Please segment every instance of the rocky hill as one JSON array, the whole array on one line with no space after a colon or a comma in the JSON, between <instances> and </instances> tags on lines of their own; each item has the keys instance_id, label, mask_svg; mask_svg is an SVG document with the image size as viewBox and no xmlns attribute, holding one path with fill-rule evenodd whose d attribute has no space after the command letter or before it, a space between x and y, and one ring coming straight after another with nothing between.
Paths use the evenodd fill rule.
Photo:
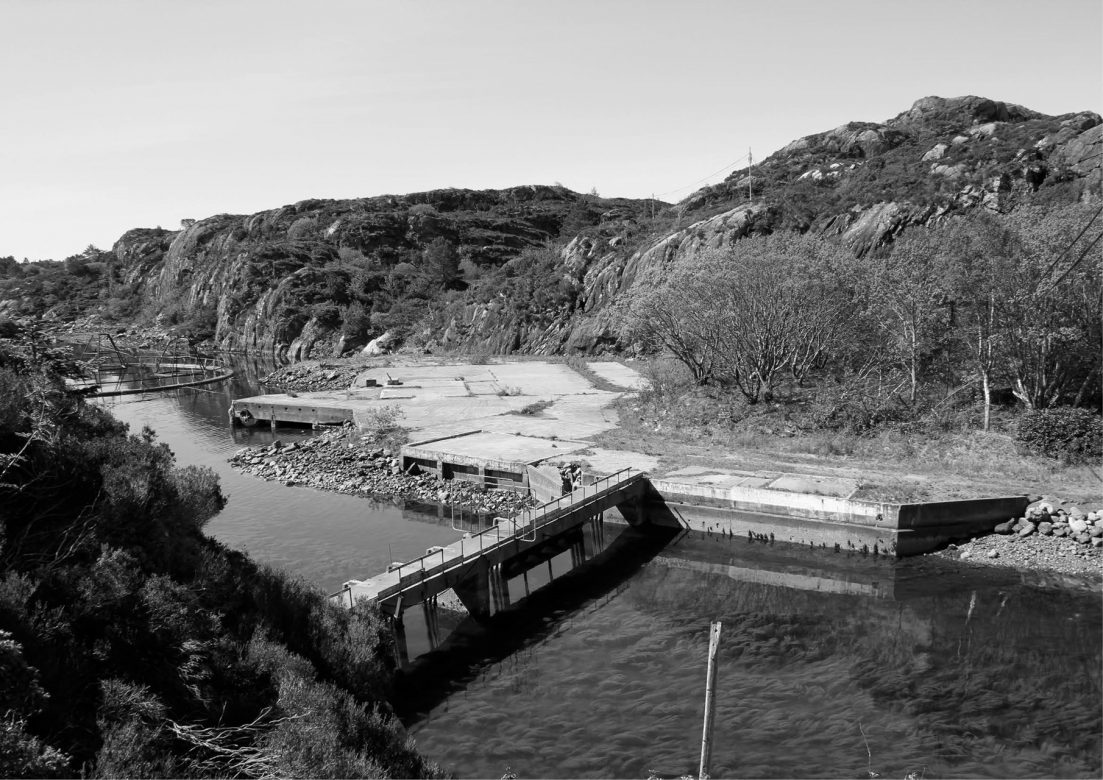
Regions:
<instances>
[{"instance_id":1,"label":"rocky hill","mask_svg":"<svg viewBox=\"0 0 1103 780\"><path fill-rule=\"evenodd\" d=\"M723 183L699 190L665 214L665 225L652 223L639 236L611 235L600 230L585 230L561 251L562 271L578 289L571 315L546 322L526 317L505 299L472 299L451 307L441 330L447 344L473 348L481 344L539 352L598 351L616 344L616 311L607 305L642 277L650 278L668 264L706 248L719 248L752 233L792 230L839 238L859 257L886 244L908 228L981 208L1005 213L1021 205L1055 206L1100 199L1103 122L1098 114L1087 112L1051 117L1014 105L971 96L950 99L931 97L920 99L907 111L882 124L854 123L793 141L751 169L736 170Z\"/></svg>"},{"instance_id":2,"label":"rocky hill","mask_svg":"<svg viewBox=\"0 0 1103 780\"><path fill-rule=\"evenodd\" d=\"M105 267L107 309L128 311L117 299L128 296L169 324L181 323L225 348L284 352L293 360L356 348L381 335L416 346L474 351L547 353L616 349L617 314L611 304L641 278L703 248L724 246L752 233L794 230L839 238L859 257L888 243L907 228L978 209L1006 212L1020 205L1056 205L1100 199L1103 126L1099 115L1089 112L1050 117L1022 107L972 96L948 99L929 96L883 124L857 122L795 140L754 167L735 171L722 184L702 189L677 205L580 195L561 187L533 186L494 191L451 190L340 201L310 200L248 216L220 215L185 224L180 231L137 229L124 234L110 252L79 265L86 275ZM0 298L22 298L27 309L28 285L0 281Z\"/></svg>"}]
</instances>

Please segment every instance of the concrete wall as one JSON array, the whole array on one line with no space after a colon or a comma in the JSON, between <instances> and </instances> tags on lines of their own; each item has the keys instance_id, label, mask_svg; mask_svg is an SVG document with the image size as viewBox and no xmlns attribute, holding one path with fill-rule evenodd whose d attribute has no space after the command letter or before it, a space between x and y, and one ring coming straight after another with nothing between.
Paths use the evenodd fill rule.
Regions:
<instances>
[{"instance_id":1,"label":"concrete wall","mask_svg":"<svg viewBox=\"0 0 1103 780\"><path fill-rule=\"evenodd\" d=\"M997 523L1023 514L1028 503L1025 495L956 501L898 504L865 501L748 487L718 488L659 479L652 479L653 490L646 511L648 520L662 524L675 524L695 531L736 535L757 534L796 544L876 551L902 556L928 552L950 541L989 532Z\"/></svg>"},{"instance_id":2,"label":"concrete wall","mask_svg":"<svg viewBox=\"0 0 1103 780\"><path fill-rule=\"evenodd\" d=\"M683 503L779 515L863 524L875 527L896 528L899 505L748 487L719 488L652 478L650 482L661 497Z\"/></svg>"}]
</instances>

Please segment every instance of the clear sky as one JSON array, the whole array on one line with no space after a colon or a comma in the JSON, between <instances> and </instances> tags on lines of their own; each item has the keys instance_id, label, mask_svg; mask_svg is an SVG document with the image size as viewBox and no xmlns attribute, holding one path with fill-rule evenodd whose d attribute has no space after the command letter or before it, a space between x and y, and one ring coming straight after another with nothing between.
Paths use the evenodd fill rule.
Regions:
<instances>
[{"instance_id":1,"label":"clear sky","mask_svg":"<svg viewBox=\"0 0 1103 780\"><path fill-rule=\"evenodd\" d=\"M259 211L308 198L348 198L449 187L483 189L544 182L612 196L680 198L702 184L718 182L751 149L758 160L796 138L856 120L883 121L905 110L919 97L975 94L1019 104L1049 114L1103 109L1103 4L1098 0L523 0L176 0L0 0L0 255L62 259L92 243L106 249L129 227L178 227L180 219Z\"/></svg>"}]
</instances>

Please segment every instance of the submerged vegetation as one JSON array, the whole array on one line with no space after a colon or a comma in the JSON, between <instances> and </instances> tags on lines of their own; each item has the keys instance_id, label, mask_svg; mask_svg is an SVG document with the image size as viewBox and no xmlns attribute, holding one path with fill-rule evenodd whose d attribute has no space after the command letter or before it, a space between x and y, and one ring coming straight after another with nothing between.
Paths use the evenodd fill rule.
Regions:
<instances>
[{"instance_id":1,"label":"submerged vegetation","mask_svg":"<svg viewBox=\"0 0 1103 780\"><path fill-rule=\"evenodd\" d=\"M19 328L7 327L0 343L0 709L0 776L265 777L436 776L440 770L423 760L406 738L387 701L394 667L390 635L375 610L334 608L318 591L226 548L203 534L204 523L225 504L216 477L209 469L176 466L172 453L147 429L134 436L104 411L66 389L60 372L73 368L66 356Z\"/></svg>"}]
</instances>

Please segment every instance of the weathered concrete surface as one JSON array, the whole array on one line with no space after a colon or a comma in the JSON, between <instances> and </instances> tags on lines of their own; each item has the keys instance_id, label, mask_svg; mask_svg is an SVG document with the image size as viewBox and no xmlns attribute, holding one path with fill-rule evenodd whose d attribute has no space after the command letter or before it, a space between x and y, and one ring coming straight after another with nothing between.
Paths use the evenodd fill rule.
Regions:
<instances>
[{"instance_id":1,"label":"weathered concrete surface","mask_svg":"<svg viewBox=\"0 0 1103 780\"><path fill-rule=\"evenodd\" d=\"M673 481L722 489L752 487L823 496L850 498L860 487L858 480L850 478L803 474L750 472L690 466L667 473L666 478Z\"/></svg>"},{"instance_id":2,"label":"weathered concrete surface","mask_svg":"<svg viewBox=\"0 0 1103 780\"><path fill-rule=\"evenodd\" d=\"M621 363L609 361L594 361L587 363L587 367L598 376L611 384L629 390L639 390L643 388L645 381L638 371Z\"/></svg>"},{"instance_id":3,"label":"weathered concrete surface","mask_svg":"<svg viewBox=\"0 0 1103 780\"><path fill-rule=\"evenodd\" d=\"M514 464L536 464L550 457L559 456L586 448L588 443L582 441L556 440L520 435L513 435L487 431L481 431L444 439L421 442L412 442L404 447L405 457L421 458L434 457L439 460L466 465L495 464L499 465Z\"/></svg>"}]
</instances>

